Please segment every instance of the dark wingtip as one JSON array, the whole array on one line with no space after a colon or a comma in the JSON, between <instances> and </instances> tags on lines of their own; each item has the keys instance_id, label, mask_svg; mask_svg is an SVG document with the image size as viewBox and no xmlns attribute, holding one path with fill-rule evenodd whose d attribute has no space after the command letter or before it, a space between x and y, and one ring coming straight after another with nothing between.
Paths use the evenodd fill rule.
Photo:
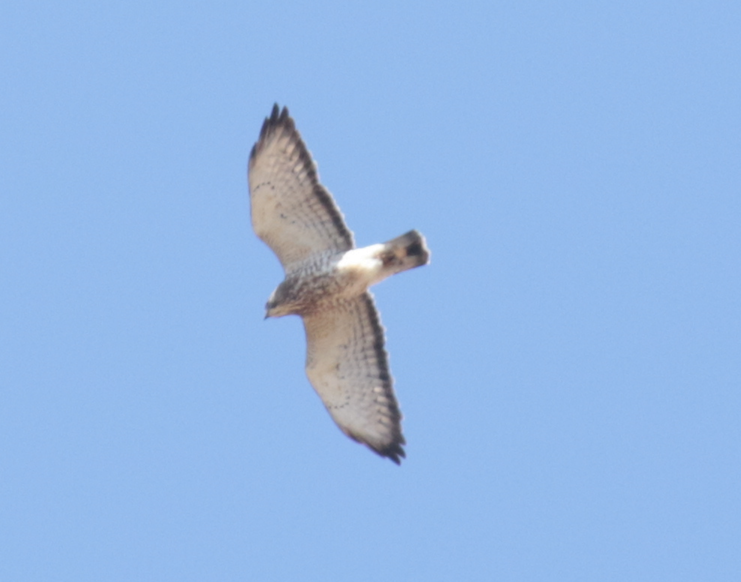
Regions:
<instances>
[{"instance_id":1,"label":"dark wingtip","mask_svg":"<svg viewBox=\"0 0 741 582\"><path fill-rule=\"evenodd\" d=\"M260 134L260 140L269 133L282 126L288 126L293 130L294 125L287 106L284 106L281 111L279 104L275 103L269 116L265 118Z\"/></svg>"},{"instance_id":2,"label":"dark wingtip","mask_svg":"<svg viewBox=\"0 0 741 582\"><path fill-rule=\"evenodd\" d=\"M281 111L279 104L275 103L271 111L270 115L265 118L260 131L258 142L255 146L257 147L260 141L263 141L266 137L277 129L283 126L286 126L293 130L294 126L293 120L290 116L288 108L284 106ZM253 147L253 154L255 150Z\"/></svg>"},{"instance_id":3,"label":"dark wingtip","mask_svg":"<svg viewBox=\"0 0 741 582\"><path fill-rule=\"evenodd\" d=\"M275 102L269 116L265 118L261 128L258 140L252 147L249 158L250 162L254 159L262 147L262 145L268 137L277 131L283 128L290 132L295 131L295 125L293 120L290 116L288 108L284 106L281 111L279 104Z\"/></svg>"},{"instance_id":4,"label":"dark wingtip","mask_svg":"<svg viewBox=\"0 0 741 582\"><path fill-rule=\"evenodd\" d=\"M378 449L372 448L372 450L382 457L388 458L396 464L400 466L402 458L406 458L406 454L402 446L406 442L402 436L399 442L395 442L388 446L382 449Z\"/></svg>"},{"instance_id":5,"label":"dark wingtip","mask_svg":"<svg viewBox=\"0 0 741 582\"><path fill-rule=\"evenodd\" d=\"M396 465L400 466L402 458L406 458L405 452L401 446L397 445L393 451L386 451L386 457L393 461Z\"/></svg>"}]
</instances>

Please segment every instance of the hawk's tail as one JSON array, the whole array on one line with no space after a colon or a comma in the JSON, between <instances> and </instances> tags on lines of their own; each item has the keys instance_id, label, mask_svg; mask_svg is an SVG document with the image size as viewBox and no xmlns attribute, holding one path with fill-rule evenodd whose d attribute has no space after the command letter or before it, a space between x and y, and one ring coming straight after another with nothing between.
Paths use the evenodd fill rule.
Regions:
<instances>
[{"instance_id":1,"label":"hawk's tail","mask_svg":"<svg viewBox=\"0 0 741 582\"><path fill-rule=\"evenodd\" d=\"M416 230L412 230L385 243L382 258L384 265L390 268L394 274L429 263L430 256L430 252L426 245L425 237Z\"/></svg>"}]
</instances>

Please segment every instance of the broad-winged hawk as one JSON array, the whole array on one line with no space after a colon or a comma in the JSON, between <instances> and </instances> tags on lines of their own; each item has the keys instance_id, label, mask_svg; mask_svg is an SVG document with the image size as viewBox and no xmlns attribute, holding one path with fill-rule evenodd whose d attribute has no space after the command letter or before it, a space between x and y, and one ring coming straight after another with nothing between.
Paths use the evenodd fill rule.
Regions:
<instances>
[{"instance_id":1,"label":"broad-winged hawk","mask_svg":"<svg viewBox=\"0 0 741 582\"><path fill-rule=\"evenodd\" d=\"M414 230L385 243L356 249L352 235L331 195L319 182L316 166L286 108L280 110L277 103L263 125L257 142L251 151L248 168L252 221L255 232L276 254L285 271L285 279L270 296L266 306L266 318L294 314L302 316L306 333L307 347L306 374L339 428L348 436L398 464L405 455L400 412L393 388L384 343L384 332L369 287L394 274L429 263L430 255L423 236Z\"/></svg>"}]
</instances>

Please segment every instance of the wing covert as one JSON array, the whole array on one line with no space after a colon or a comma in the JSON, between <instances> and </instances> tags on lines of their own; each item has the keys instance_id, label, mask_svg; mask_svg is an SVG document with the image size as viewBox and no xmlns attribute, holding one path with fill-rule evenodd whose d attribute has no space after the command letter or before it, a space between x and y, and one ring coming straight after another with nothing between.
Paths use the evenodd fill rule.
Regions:
<instances>
[{"instance_id":1,"label":"wing covert","mask_svg":"<svg viewBox=\"0 0 741 582\"><path fill-rule=\"evenodd\" d=\"M367 292L357 298L332 303L303 318L307 341L306 373L311 383L339 428L349 437L366 445L378 454L389 458L398 464L405 453L402 447L405 443L401 428L401 415L393 389L384 342L384 332L371 294Z\"/></svg>"},{"instance_id":2,"label":"wing covert","mask_svg":"<svg viewBox=\"0 0 741 582\"><path fill-rule=\"evenodd\" d=\"M280 111L276 103L262 127L259 138L251 152L248 167L252 221L255 232L276 254L286 271L293 265L316 253L332 250L340 252L354 248L353 235L346 225L341 212L330 194L320 183L315 164L286 108Z\"/></svg>"}]
</instances>

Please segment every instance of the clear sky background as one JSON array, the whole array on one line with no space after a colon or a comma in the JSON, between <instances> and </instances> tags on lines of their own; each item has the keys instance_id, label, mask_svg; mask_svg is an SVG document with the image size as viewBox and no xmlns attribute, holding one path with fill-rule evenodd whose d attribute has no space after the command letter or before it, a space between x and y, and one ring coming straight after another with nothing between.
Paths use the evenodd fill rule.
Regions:
<instances>
[{"instance_id":1,"label":"clear sky background","mask_svg":"<svg viewBox=\"0 0 741 582\"><path fill-rule=\"evenodd\" d=\"M519 2L45 2L5 0L0 9L0 580L14 581L576 581L736 581L741 579L741 5L737 1ZM298 317L263 321L264 303L283 275L275 256L251 232L245 162L263 121L274 103L287 104L360 245L371 244L416 228L427 236L433 263L376 287L408 443L406 461L399 468L341 435L304 377L304 334Z\"/></svg>"}]
</instances>

